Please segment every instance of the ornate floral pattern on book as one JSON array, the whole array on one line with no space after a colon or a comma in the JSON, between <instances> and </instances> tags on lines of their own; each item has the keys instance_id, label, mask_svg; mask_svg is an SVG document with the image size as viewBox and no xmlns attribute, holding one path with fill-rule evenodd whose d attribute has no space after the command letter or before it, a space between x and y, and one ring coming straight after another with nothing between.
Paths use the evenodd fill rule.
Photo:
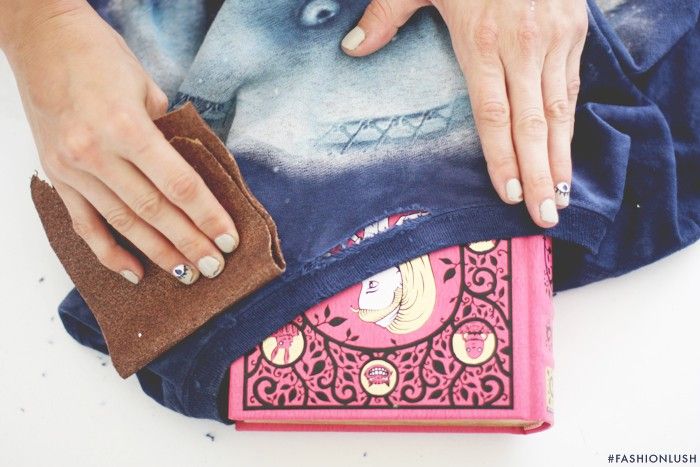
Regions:
<instances>
[{"instance_id":1,"label":"ornate floral pattern on book","mask_svg":"<svg viewBox=\"0 0 700 467\"><path fill-rule=\"evenodd\" d=\"M492 240L464 245L457 245L437 250L381 272L320 303L280 329L244 356L243 409L336 409L437 408L508 409L513 407L512 249L510 240ZM385 229L402 222L400 214L383 220Z\"/></svg>"}]
</instances>

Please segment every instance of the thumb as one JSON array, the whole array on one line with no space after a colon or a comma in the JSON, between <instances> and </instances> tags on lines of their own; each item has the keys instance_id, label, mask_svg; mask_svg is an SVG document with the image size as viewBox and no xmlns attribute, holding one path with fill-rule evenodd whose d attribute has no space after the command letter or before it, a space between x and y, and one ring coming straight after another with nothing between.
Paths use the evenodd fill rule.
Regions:
<instances>
[{"instance_id":1,"label":"thumb","mask_svg":"<svg viewBox=\"0 0 700 467\"><path fill-rule=\"evenodd\" d=\"M370 54L385 46L396 34L399 27L403 26L418 9L431 3L427 0L372 0L355 28L348 32L341 42L341 47L346 54L358 57Z\"/></svg>"}]
</instances>

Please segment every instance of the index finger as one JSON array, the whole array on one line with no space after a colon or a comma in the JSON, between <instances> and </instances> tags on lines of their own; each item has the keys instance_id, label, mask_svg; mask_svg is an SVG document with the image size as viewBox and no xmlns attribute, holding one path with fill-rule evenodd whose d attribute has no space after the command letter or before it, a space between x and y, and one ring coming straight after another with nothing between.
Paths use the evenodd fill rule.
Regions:
<instances>
[{"instance_id":1,"label":"index finger","mask_svg":"<svg viewBox=\"0 0 700 467\"><path fill-rule=\"evenodd\" d=\"M522 174L526 205L533 221L541 227L550 227L558 223L558 215L554 198L554 189L549 165L548 146L548 124L545 117L541 87L541 70L534 66L506 68L508 92L513 118L513 135L519 167Z\"/></svg>"},{"instance_id":2,"label":"index finger","mask_svg":"<svg viewBox=\"0 0 700 467\"><path fill-rule=\"evenodd\" d=\"M502 200L512 204L523 201L523 193L519 170L511 134L510 108L506 88L504 69L499 54L499 41L495 26L488 21L478 22L472 34L466 38L460 33L461 29L449 21L450 16L443 14L449 28L455 53L466 81L472 110L482 149L491 181Z\"/></svg>"},{"instance_id":3,"label":"index finger","mask_svg":"<svg viewBox=\"0 0 700 467\"><path fill-rule=\"evenodd\" d=\"M469 84L468 88L475 121L485 159L487 163L487 168L493 184L502 199L508 203L518 203L523 201L519 170L511 134L510 108L507 97L503 68L500 62L481 62L477 60L471 60L464 73L467 78Z\"/></svg>"},{"instance_id":4,"label":"index finger","mask_svg":"<svg viewBox=\"0 0 700 467\"><path fill-rule=\"evenodd\" d=\"M219 249L226 253L230 253L238 246L239 236L233 220L211 192L201 177L169 143L144 111L143 115L138 119L143 138L141 141L124 141L124 157L132 163L176 206L181 209L206 236L213 240ZM131 127L130 122L126 127Z\"/></svg>"}]
</instances>

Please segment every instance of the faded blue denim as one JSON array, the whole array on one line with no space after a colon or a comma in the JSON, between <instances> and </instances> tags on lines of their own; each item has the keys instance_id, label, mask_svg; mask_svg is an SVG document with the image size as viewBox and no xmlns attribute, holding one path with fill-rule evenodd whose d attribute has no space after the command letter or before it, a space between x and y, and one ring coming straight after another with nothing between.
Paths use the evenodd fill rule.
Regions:
<instances>
[{"instance_id":1,"label":"faded blue denim","mask_svg":"<svg viewBox=\"0 0 700 467\"><path fill-rule=\"evenodd\" d=\"M384 50L363 59L348 58L339 49L339 41L357 20L368 2L334 0L212 1L93 1L96 8L123 36L176 105L191 100L235 155L250 188L276 220L288 268L283 276L216 318L137 374L144 390L161 404L187 415L225 420L227 366L285 323L319 301L390 266L444 246L480 240L543 233L530 219L523 204L511 207L500 201L490 182L477 137L463 79L452 52L446 28L434 9L422 9ZM589 34L583 55L573 151L573 180L570 206L560 213L560 224L545 232L554 239L554 290L564 290L628 272L685 247L700 237L700 32L697 1L605 0L598 6L589 0ZM65 327L80 343L107 352L98 325L76 289L59 306ZM322 254L372 221L409 208L431 212L330 258Z\"/></svg>"}]
</instances>

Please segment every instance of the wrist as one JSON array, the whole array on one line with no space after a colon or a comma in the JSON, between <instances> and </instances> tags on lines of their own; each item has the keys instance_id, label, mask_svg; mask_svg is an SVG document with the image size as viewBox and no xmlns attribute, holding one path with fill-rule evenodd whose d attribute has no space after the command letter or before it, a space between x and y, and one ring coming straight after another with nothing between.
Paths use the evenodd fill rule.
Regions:
<instances>
[{"instance_id":1,"label":"wrist","mask_svg":"<svg viewBox=\"0 0 700 467\"><path fill-rule=\"evenodd\" d=\"M38 30L52 24L59 24L65 19L88 10L93 11L87 0L3 0L0 10L0 46L11 63L18 57L22 56L22 51L35 40L42 40Z\"/></svg>"}]
</instances>

